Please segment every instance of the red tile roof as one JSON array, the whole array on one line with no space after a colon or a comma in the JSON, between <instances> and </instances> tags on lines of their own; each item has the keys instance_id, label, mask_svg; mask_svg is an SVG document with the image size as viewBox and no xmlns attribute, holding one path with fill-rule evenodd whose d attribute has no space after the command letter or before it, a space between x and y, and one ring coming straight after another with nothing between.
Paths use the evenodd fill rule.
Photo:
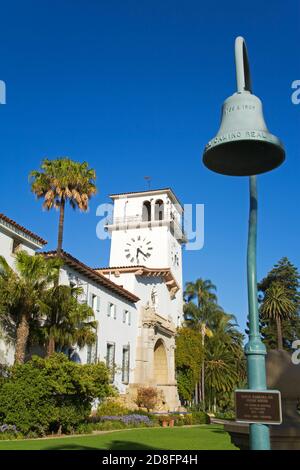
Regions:
<instances>
[{"instance_id":1,"label":"red tile roof","mask_svg":"<svg viewBox=\"0 0 300 470\"><path fill-rule=\"evenodd\" d=\"M64 251L62 251L60 256L65 263L76 270L95 282L100 285L115 293L129 301L134 303L140 300L139 297L115 283L102 274L97 272L74 257L68 253ZM57 255L56 251L50 251L41 253L46 257L52 257Z\"/></svg>"},{"instance_id":2,"label":"red tile roof","mask_svg":"<svg viewBox=\"0 0 300 470\"><path fill-rule=\"evenodd\" d=\"M4 215L5 214L0 213L0 220L2 220L11 225L15 228L19 230L28 235L40 243L40 244L45 245L47 244L47 241L37 235L24 227L20 225L13 220Z\"/></svg>"}]
</instances>

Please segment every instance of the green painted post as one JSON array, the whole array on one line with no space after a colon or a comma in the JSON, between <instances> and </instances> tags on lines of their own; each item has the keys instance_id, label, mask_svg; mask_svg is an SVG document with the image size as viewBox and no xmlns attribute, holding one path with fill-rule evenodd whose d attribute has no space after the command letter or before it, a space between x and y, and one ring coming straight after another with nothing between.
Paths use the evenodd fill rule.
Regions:
<instances>
[{"instance_id":1,"label":"green painted post","mask_svg":"<svg viewBox=\"0 0 300 470\"><path fill-rule=\"evenodd\" d=\"M215 138L210 141L205 148L203 156L203 163L211 170L224 175L237 176L250 176L250 209L248 243L247 262L249 339L245 349L245 354L247 359L248 389L255 391L263 391L267 389L266 382L266 370L265 363L266 349L260 337L257 291L256 260L257 228L257 179L255 175L269 171L279 166L285 159L284 147L278 138L269 133L263 118L260 100L252 94L250 70L247 50L244 38L237 37L235 43L235 53L237 88L237 93L226 99L223 105L223 109L221 126ZM269 450L271 445L268 425L252 423L250 427L250 448L254 450ZM257 137L256 132L264 132L266 147ZM236 139L243 136L241 140Z\"/></svg>"},{"instance_id":2,"label":"green painted post","mask_svg":"<svg viewBox=\"0 0 300 470\"><path fill-rule=\"evenodd\" d=\"M249 180L250 186L250 202L249 225L248 239L247 262L248 296L248 305L249 311L248 315L249 325L249 340L245 347L245 352L247 360L248 380L248 388L254 390L266 390L266 374L265 361L266 349L261 339L259 328L259 316L258 311L257 288L256 259L257 231L257 176L250 176ZM250 424L250 448L253 450L270 450L270 445L269 426L262 424Z\"/></svg>"}]
</instances>

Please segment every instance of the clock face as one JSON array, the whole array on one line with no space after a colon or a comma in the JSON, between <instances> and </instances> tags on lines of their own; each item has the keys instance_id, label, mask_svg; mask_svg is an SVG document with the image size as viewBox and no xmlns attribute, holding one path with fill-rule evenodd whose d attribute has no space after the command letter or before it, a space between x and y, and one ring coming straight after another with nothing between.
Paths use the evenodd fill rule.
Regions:
<instances>
[{"instance_id":1,"label":"clock face","mask_svg":"<svg viewBox=\"0 0 300 470\"><path fill-rule=\"evenodd\" d=\"M135 237L130 237L125 244L124 251L126 259L131 263L142 264L146 262L151 256L153 249L152 243L145 237L139 235Z\"/></svg>"}]
</instances>

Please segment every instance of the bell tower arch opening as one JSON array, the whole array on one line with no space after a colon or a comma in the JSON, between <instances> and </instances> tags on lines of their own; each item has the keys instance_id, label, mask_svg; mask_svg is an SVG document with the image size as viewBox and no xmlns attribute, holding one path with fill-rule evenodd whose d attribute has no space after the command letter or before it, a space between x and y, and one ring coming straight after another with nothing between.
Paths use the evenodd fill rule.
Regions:
<instances>
[{"instance_id":1,"label":"bell tower arch opening","mask_svg":"<svg viewBox=\"0 0 300 470\"><path fill-rule=\"evenodd\" d=\"M159 385L167 384L169 380L168 365L167 355L166 350L164 343L161 339L158 339L154 347L154 367L153 372L154 380L158 386Z\"/></svg>"},{"instance_id":2,"label":"bell tower arch opening","mask_svg":"<svg viewBox=\"0 0 300 470\"><path fill-rule=\"evenodd\" d=\"M164 202L160 199L159 199L155 201L155 220L157 220L162 221L164 218Z\"/></svg>"},{"instance_id":3,"label":"bell tower arch opening","mask_svg":"<svg viewBox=\"0 0 300 470\"><path fill-rule=\"evenodd\" d=\"M150 201L145 201L143 202L142 213L142 221L151 221L151 205Z\"/></svg>"}]
</instances>

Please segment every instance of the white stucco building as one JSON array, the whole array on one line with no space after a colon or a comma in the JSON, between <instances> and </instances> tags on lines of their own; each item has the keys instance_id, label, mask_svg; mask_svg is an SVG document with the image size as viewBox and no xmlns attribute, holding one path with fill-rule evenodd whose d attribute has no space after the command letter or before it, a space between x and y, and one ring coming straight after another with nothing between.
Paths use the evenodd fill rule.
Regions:
<instances>
[{"instance_id":1,"label":"white stucco building","mask_svg":"<svg viewBox=\"0 0 300 470\"><path fill-rule=\"evenodd\" d=\"M64 265L60 272L60 284L71 285L81 288L83 292L80 301L88 303L93 309L98 324L97 329L97 340L95 345L81 349L74 347L77 361L83 363L94 363L98 361L104 361L111 370L112 381L121 393L125 393L128 385L133 379L134 366L136 358L138 315L136 304L139 300L138 296L111 281L107 277L91 268L69 254L63 251L61 255ZM56 256L56 251L44 253L46 257ZM72 359L75 360L74 353Z\"/></svg>"},{"instance_id":2,"label":"white stucco building","mask_svg":"<svg viewBox=\"0 0 300 470\"><path fill-rule=\"evenodd\" d=\"M163 393L167 409L175 409L180 405L178 397L175 375L175 339L176 327L181 325L183 318L182 267L182 245L185 240L182 226L183 208L170 187L165 189L116 194L110 196L114 203L113 219L106 225L111 235L110 267L100 268L96 271L107 276L112 281L121 285L138 296L139 300L136 304L138 315L137 346L133 380L129 385L128 393L134 393L134 389L142 384L158 387Z\"/></svg>"},{"instance_id":3,"label":"white stucco building","mask_svg":"<svg viewBox=\"0 0 300 470\"><path fill-rule=\"evenodd\" d=\"M72 359L84 363L88 362L103 361L110 367L114 384L129 401L134 399L138 386L154 386L161 390L163 407L170 410L175 410L180 406L175 376L175 333L183 318L182 281L182 245L185 241L182 226L183 209L172 190L167 189L115 194L110 196L114 204L113 218L107 224L107 229L111 235L111 245L109 266L99 267L89 267L64 250L62 256L64 265L60 273L60 284L79 286L84 290L80 301L86 302L93 308L98 325L96 344L92 348L86 347L72 354ZM15 249L25 249L32 254L43 247L46 242L28 230L3 216L0 220L0 252L13 266ZM13 355L1 341L0 346L0 358L12 363ZM43 253L48 257L55 256L55 251Z\"/></svg>"},{"instance_id":4,"label":"white stucco building","mask_svg":"<svg viewBox=\"0 0 300 470\"><path fill-rule=\"evenodd\" d=\"M4 257L10 266L13 268L15 267L15 255L17 251L22 250L26 251L33 256L37 250L39 250L45 246L47 242L37 235L9 218L0 212L0 255ZM14 359L14 349L13 345L7 343L3 334L0 329L0 363L12 364Z\"/></svg>"},{"instance_id":5,"label":"white stucco building","mask_svg":"<svg viewBox=\"0 0 300 470\"><path fill-rule=\"evenodd\" d=\"M11 267L14 267L15 256L14 256L17 251L24 250L33 255L38 250L44 247L47 243L44 239L17 223L3 214L0 213L0 254L4 257Z\"/></svg>"}]
</instances>

